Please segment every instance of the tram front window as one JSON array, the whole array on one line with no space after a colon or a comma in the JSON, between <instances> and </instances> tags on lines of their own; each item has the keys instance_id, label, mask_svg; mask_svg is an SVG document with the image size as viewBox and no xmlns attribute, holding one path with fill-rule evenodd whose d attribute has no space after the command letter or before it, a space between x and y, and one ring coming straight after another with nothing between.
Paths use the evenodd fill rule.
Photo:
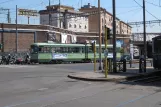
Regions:
<instances>
[{"instance_id":1,"label":"tram front window","mask_svg":"<svg viewBox=\"0 0 161 107\"><path fill-rule=\"evenodd\" d=\"M31 53L38 53L39 49L38 47L33 45L32 47L31 45Z\"/></svg>"}]
</instances>

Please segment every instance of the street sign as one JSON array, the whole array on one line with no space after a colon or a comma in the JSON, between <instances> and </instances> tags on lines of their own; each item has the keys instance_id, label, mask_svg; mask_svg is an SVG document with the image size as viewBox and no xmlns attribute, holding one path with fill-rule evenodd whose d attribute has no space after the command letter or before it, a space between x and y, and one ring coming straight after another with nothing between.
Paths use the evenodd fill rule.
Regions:
<instances>
[{"instance_id":1,"label":"street sign","mask_svg":"<svg viewBox=\"0 0 161 107\"><path fill-rule=\"evenodd\" d=\"M107 57L108 55L108 49L105 49L104 52L104 56Z\"/></svg>"},{"instance_id":2,"label":"street sign","mask_svg":"<svg viewBox=\"0 0 161 107\"><path fill-rule=\"evenodd\" d=\"M18 15L31 16L38 16L38 11L36 10L23 9L18 9Z\"/></svg>"}]
</instances>

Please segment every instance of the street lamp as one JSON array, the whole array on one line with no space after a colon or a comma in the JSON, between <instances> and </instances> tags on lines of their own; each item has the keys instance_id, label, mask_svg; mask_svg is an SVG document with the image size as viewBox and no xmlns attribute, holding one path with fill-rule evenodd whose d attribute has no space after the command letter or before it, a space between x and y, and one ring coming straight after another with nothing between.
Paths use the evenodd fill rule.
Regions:
<instances>
[{"instance_id":1,"label":"street lamp","mask_svg":"<svg viewBox=\"0 0 161 107\"><path fill-rule=\"evenodd\" d=\"M113 72L117 72L116 61L116 21L115 8L115 0L111 0L114 2L112 2L113 6Z\"/></svg>"},{"instance_id":2,"label":"street lamp","mask_svg":"<svg viewBox=\"0 0 161 107\"><path fill-rule=\"evenodd\" d=\"M144 34L144 72L146 72L146 56L147 52L146 41L146 26L145 19L146 21L145 16L145 0L143 0L143 26L144 32L143 30Z\"/></svg>"},{"instance_id":3,"label":"street lamp","mask_svg":"<svg viewBox=\"0 0 161 107\"><path fill-rule=\"evenodd\" d=\"M101 58L102 49L101 45L102 43L101 30L101 18L100 5L100 0L98 0L98 18L99 16L98 20L99 34L99 70L102 70L102 56Z\"/></svg>"}]
</instances>

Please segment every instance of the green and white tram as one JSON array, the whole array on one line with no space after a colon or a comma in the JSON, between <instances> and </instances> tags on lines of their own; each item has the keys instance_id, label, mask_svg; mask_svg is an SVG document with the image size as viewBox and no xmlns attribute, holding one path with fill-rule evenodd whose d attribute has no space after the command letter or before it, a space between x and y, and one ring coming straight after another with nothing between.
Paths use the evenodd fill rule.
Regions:
<instances>
[{"instance_id":1,"label":"green and white tram","mask_svg":"<svg viewBox=\"0 0 161 107\"><path fill-rule=\"evenodd\" d=\"M31 62L38 63L59 63L59 64L63 62L89 62L93 61L94 57L92 49L90 44L65 44L47 43L35 43L31 45ZM98 62L99 60L99 46L100 45L96 44L96 58ZM107 57L111 57L113 56L112 51L113 45L108 45L109 56ZM120 58L121 56L120 52L119 54L120 47L117 47L117 58ZM102 45L102 58L104 58L104 51L105 47L106 46Z\"/></svg>"}]
</instances>

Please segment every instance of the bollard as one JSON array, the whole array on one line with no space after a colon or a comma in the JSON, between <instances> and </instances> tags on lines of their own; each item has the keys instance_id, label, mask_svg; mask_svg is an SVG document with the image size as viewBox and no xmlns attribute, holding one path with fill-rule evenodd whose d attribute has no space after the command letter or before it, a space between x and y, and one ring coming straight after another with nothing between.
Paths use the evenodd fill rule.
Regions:
<instances>
[{"instance_id":1,"label":"bollard","mask_svg":"<svg viewBox=\"0 0 161 107\"><path fill-rule=\"evenodd\" d=\"M109 72L112 72L112 62L110 58L109 61Z\"/></svg>"},{"instance_id":2,"label":"bollard","mask_svg":"<svg viewBox=\"0 0 161 107\"><path fill-rule=\"evenodd\" d=\"M140 58L139 61L139 73L142 73L143 71L143 60L144 62L143 58Z\"/></svg>"},{"instance_id":3,"label":"bollard","mask_svg":"<svg viewBox=\"0 0 161 107\"><path fill-rule=\"evenodd\" d=\"M126 59L123 59L123 72L126 72Z\"/></svg>"},{"instance_id":4,"label":"bollard","mask_svg":"<svg viewBox=\"0 0 161 107\"><path fill-rule=\"evenodd\" d=\"M130 65L130 68L132 68L132 60L129 61Z\"/></svg>"}]
</instances>

